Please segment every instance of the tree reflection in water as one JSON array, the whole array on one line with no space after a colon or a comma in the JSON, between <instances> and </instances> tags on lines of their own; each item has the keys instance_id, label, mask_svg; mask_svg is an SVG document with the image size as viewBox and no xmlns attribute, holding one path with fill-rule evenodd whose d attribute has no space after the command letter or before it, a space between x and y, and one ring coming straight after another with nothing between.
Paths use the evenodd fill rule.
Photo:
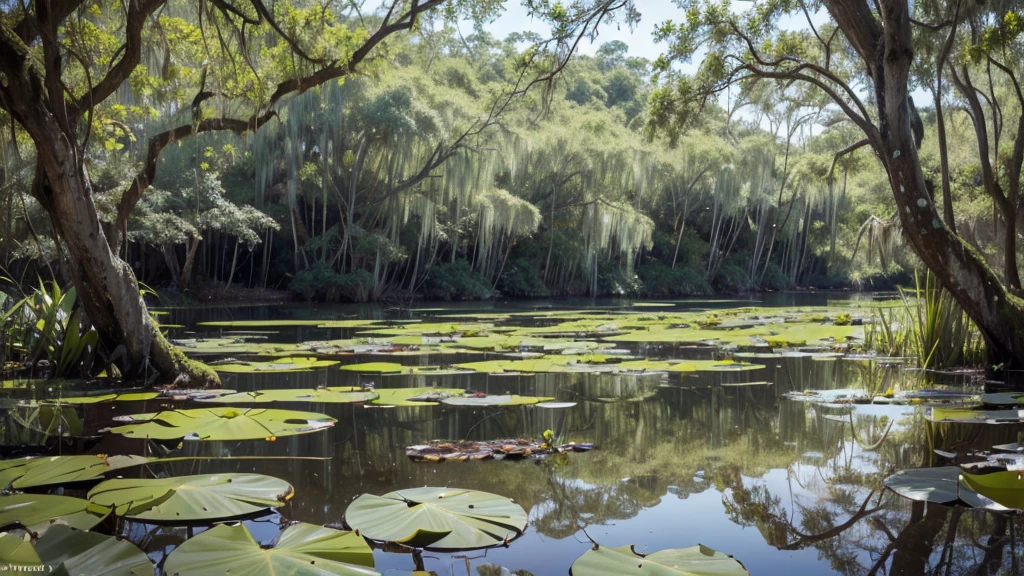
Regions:
<instances>
[{"instance_id":1,"label":"tree reflection in water","mask_svg":"<svg viewBox=\"0 0 1024 576\"><path fill-rule=\"evenodd\" d=\"M633 543L654 549L694 545L708 524L707 538L744 539L743 549L713 546L742 560L753 573L786 574L794 552L807 551L800 561L845 575L988 575L1016 573L1019 562L1021 519L978 510L908 502L883 487L881 480L896 470L934 465L933 448L958 451L1016 440L1021 427L933 426L907 407L830 408L786 400L781 395L792 390L862 387L873 391L909 375L852 361L770 358L765 369L742 377L772 385L722 388L720 382L736 382L737 374L703 374L696 376L554 374L525 377L389 377L386 386L438 386L545 396L578 403L573 408L552 410L531 407L477 408L433 406L384 409L325 405L317 409L340 420L335 428L317 436L261 445L202 447L242 455L268 456L298 453L331 457L328 461L262 461L259 472L285 477L296 486L296 497L282 512L284 518L340 526L346 505L359 495L424 485L455 486L502 494L514 499L530 512L530 527L521 542L477 556L433 554L423 557L428 569L443 574L502 574L495 565L561 575L588 544L582 530L614 534L613 546ZM404 457L404 446L434 439L538 438L549 427L566 440L596 443L597 451L516 462L415 463ZM211 461L166 464L180 473L252 470L251 462ZM353 381L323 380L323 374L288 376L287 386L346 385ZM242 391L267 385L258 376L234 376L226 385ZM378 556L378 569L409 568L409 559Z\"/></svg>"}]
</instances>

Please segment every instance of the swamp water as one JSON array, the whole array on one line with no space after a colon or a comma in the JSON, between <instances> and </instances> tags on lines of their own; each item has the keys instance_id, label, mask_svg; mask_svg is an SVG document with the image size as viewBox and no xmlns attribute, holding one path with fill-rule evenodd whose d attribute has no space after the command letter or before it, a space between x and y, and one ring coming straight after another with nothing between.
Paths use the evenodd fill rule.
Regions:
<instances>
[{"instance_id":1,"label":"swamp water","mask_svg":"<svg viewBox=\"0 0 1024 576\"><path fill-rule=\"evenodd\" d=\"M505 546L462 552L422 552L425 569L440 575L488 576L502 574L564 575L594 540L610 548L631 544L641 553L701 544L735 557L754 575L841 574L1011 574L1022 560L1020 536L1024 523L1014 515L905 500L881 484L894 471L938 464L932 448L956 450L1016 441L1022 427L927 423L919 406L822 404L784 399L786 392L863 388L873 392L939 386L973 391L978 378L963 375L923 375L905 363L841 357L841 343L820 341L822 316L871 316L872 302L815 301L816 308L773 309L759 314L805 317L815 336L779 355L749 346L782 336L752 335L727 346L754 353L732 355L746 365L709 367L708 360L724 358L723 347L667 342L666 331L690 328L657 324L669 314L689 314L710 330L755 330L728 311L753 302L682 302L644 307L607 303L560 316L573 305L451 306L408 311L363 307L263 307L171 310L160 318L175 339L201 347L204 338L263 344L262 359L292 356L291 345L312 341L334 341L331 353L318 356L341 364L297 372L237 371L222 374L224 388L240 391L365 386L372 381L374 389L429 387L552 398L572 406L392 406L290 402L272 406L326 414L338 421L331 429L268 440L189 442L164 454L144 441L104 433L89 453L201 457L119 470L124 477L254 472L284 479L295 488L294 498L273 513L243 520L257 542L270 545L290 520L342 528L346 507L361 495L427 486L467 488L510 497L529 514L525 533ZM606 348L548 350L548 358L566 352L705 361L698 370L673 371L656 364L627 371L601 370L608 356L549 373L522 362L515 373L378 373L376 368L344 370L338 366L385 362L414 366L444 366L502 359L534 345L533 338L561 341L590 340ZM500 460L421 462L406 457L405 447L435 440L541 439L545 430L553 430L557 442L593 443L594 451ZM177 546L207 528L120 521L116 529L158 563ZM89 432L109 425L114 416L159 411L166 398L98 403L75 407ZM398 547L374 550L375 569L382 574L409 574L414 568L412 555ZM454 353L458 333L464 338L516 335L528 340L503 352L478 348ZM462 325L437 337L405 331L367 336L366 332L421 324ZM382 325L338 328L289 325L289 320L380 320ZM204 357L250 358L251 353L234 351ZM620 336L647 329L653 341ZM389 339L404 342L396 351L377 348ZM631 331L623 319L650 324ZM612 318L586 319L597 311ZM485 322L496 329L467 326Z\"/></svg>"}]
</instances>

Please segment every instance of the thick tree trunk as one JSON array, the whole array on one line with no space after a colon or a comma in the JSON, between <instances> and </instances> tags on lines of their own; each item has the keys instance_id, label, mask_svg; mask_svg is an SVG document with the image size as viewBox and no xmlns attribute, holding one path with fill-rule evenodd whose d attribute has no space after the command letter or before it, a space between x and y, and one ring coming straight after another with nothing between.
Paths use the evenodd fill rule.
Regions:
<instances>
[{"instance_id":1,"label":"thick tree trunk","mask_svg":"<svg viewBox=\"0 0 1024 576\"><path fill-rule=\"evenodd\" d=\"M214 371L201 364L187 360L182 353L165 339L149 315L131 267L112 252L104 234L91 197L91 187L84 171L75 170L73 160L60 161L58 154L65 152L64 147L56 145L50 154L40 154L40 165L33 188L36 196L48 211L52 224L70 253L69 270L89 319L100 335L102 341L110 350L123 344L129 365L121 367L123 375L150 376L155 372L170 377L185 376L194 387L220 383Z\"/></svg>"},{"instance_id":2,"label":"thick tree trunk","mask_svg":"<svg viewBox=\"0 0 1024 576\"><path fill-rule=\"evenodd\" d=\"M928 193L918 154L912 126L921 120L913 117L907 91L909 70L913 57L908 9L905 0L888 0L882 7L884 27L881 50L872 76L883 85L877 91L879 108L882 112L881 154L888 167L889 177L905 235L921 259L937 276L979 328L985 338L991 358L1010 367L1024 367L1024 301L1010 293L1002 284L999 277L986 263L984 257L946 227Z\"/></svg>"},{"instance_id":3,"label":"thick tree trunk","mask_svg":"<svg viewBox=\"0 0 1024 576\"><path fill-rule=\"evenodd\" d=\"M975 322L985 339L992 363L1007 368L1024 368L1024 301L1008 291L980 253L951 231L940 218L926 184L917 150L920 141L914 130L921 122L908 95L908 78L913 57L910 16L906 0L880 0L881 19L877 21L866 1L826 0L825 4L841 29L863 60L874 84L874 93L879 116L876 131L872 130L868 136L887 171L905 237L927 267L932 270L965 311Z\"/></svg>"}]
</instances>

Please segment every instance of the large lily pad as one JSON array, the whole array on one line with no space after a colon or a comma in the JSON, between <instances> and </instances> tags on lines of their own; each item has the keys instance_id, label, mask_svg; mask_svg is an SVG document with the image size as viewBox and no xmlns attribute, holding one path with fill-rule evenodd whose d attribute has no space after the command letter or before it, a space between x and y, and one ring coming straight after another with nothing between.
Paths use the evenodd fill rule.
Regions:
<instances>
[{"instance_id":1,"label":"large lily pad","mask_svg":"<svg viewBox=\"0 0 1024 576\"><path fill-rule=\"evenodd\" d=\"M1024 405L1024 393L988 393L981 396L982 403L986 405L995 406L1015 406Z\"/></svg>"},{"instance_id":2,"label":"large lily pad","mask_svg":"<svg viewBox=\"0 0 1024 576\"><path fill-rule=\"evenodd\" d=\"M25 566L46 566L46 573L55 574L99 576L150 576L154 574L154 567L149 557L129 541L97 533L82 531L63 525L55 525L39 538L36 542L8 533L0 535L0 562Z\"/></svg>"},{"instance_id":3,"label":"large lily pad","mask_svg":"<svg viewBox=\"0 0 1024 576\"><path fill-rule=\"evenodd\" d=\"M886 478L882 483L901 496L912 500L951 505L961 503L971 507L997 511L1006 511L1007 507L989 497L974 490L965 480L959 467L939 467L904 470Z\"/></svg>"},{"instance_id":4,"label":"large lily pad","mask_svg":"<svg viewBox=\"0 0 1024 576\"><path fill-rule=\"evenodd\" d=\"M595 545L574 562L570 570L571 576L629 576L634 575L657 576L749 576L748 572L741 563L730 556L702 545L685 548L663 550L647 555L639 554L630 545L619 547L609 547Z\"/></svg>"},{"instance_id":5,"label":"large lily pad","mask_svg":"<svg viewBox=\"0 0 1024 576\"><path fill-rule=\"evenodd\" d=\"M0 530L16 526L21 526L34 533L42 534L53 525L62 524L83 530L91 529L110 514L110 508L97 505L83 499L57 495L37 494L14 494L0 497Z\"/></svg>"},{"instance_id":6,"label":"large lily pad","mask_svg":"<svg viewBox=\"0 0 1024 576\"><path fill-rule=\"evenodd\" d=\"M346 523L371 540L394 542L436 550L459 550L483 548L501 544L522 534L527 524L527 513L511 499L489 493L470 490L428 487L396 491L380 496L364 494L351 503L344 514Z\"/></svg>"},{"instance_id":7,"label":"large lily pad","mask_svg":"<svg viewBox=\"0 0 1024 576\"><path fill-rule=\"evenodd\" d=\"M35 487L94 480L102 478L105 473L117 469L146 463L148 459L141 456L72 455L68 456L36 457L0 461L0 488L10 488L18 490Z\"/></svg>"},{"instance_id":8,"label":"large lily pad","mask_svg":"<svg viewBox=\"0 0 1024 576\"><path fill-rule=\"evenodd\" d=\"M279 373L309 372L315 369L333 366L340 362L333 360L321 360L310 357L289 357L268 361L236 362L224 364L216 364L212 366L217 372L243 374L268 372Z\"/></svg>"},{"instance_id":9,"label":"large lily pad","mask_svg":"<svg viewBox=\"0 0 1024 576\"><path fill-rule=\"evenodd\" d=\"M114 479L101 483L89 492L88 497L94 504L115 508L115 515L151 522L189 522L232 518L254 514L284 504L293 494L292 486L286 481L260 474L213 474L151 479Z\"/></svg>"},{"instance_id":10,"label":"large lily pad","mask_svg":"<svg viewBox=\"0 0 1024 576\"><path fill-rule=\"evenodd\" d=\"M379 373L383 374L396 373L404 373L410 371L410 367L403 366L402 364L387 362L372 362L370 363L351 364L339 366L339 369L343 371L369 373Z\"/></svg>"},{"instance_id":11,"label":"large lily pad","mask_svg":"<svg viewBox=\"0 0 1024 576\"><path fill-rule=\"evenodd\" d=\"M207 327L230 328L253 328L276 327L312 327L335 328L355 328L371 326L378 322L374 320L356 320L352 319L342 320L308 319L284 319L280 320L253 320L231 321L216 321L200 322L198 326Z\"/></svg>"},{"instance_id":12,"label":"large lily pad","mask_svg":"<svg viewBox=\"0 0 1024 576\"><path fill-rule=\"evenodd\" d=\"M555 399L552 397L544 397L509 395L485 395L483 396L453 396L442 399L441 402L446 405L463 406L476 406L478 407L497 406L531 405Z\"/></svg>"},{"instance_id":13,"label":"large lily pad","mask_svg":"<svg viewBox=\"0 0 1024 576\"><path fill-rule=\"evenodd\" d=\"M503 373L554 373L611 371L609 367L601 365L594 365L579 361L581 357L557 355L559 356L545 356L540 358L495 360L482 361L456 364L456 367L480 373L498 374Z\"/></svg>"},{"instance_id":14,"label":"large lily pad","mask_svg":"<svg viewBox=\"0 0 1024 576\"><path fill-rule=\"evenodd\" d=\"M415 388L377 389L378 398L371 402L376 405L393 406L423 406L436 405L447 398L464 394L466 390L458 389L424 388L425 387Z\"/></svg>"},{"instance_id":15,"label":"large lily pad","mask_svg":"<svg viewBox=\"0 0 1024 576\"><path fill-rule=\"evenodd\" d=\"M220 396L216 396L198 400L202 402L225 404L237 404L283 402L347 403L366 402L377 398L378 394L371 390L345 388L319 389L266 389L255 391L241 392Z\"/></svg>"},{"instance_id":16,"label":"large lily pad","mask_svg":"<svg viewBox=\"0 0 1024 576\"><path fill-rule=\"evenodd\" d=\"M988 498L1001 505L1011 509L1024 509L1024 482L1021 478L1021 472L1014 470L1009 470L980 474L976 474L961 470L961 474L964 484L979 494Z\"/></svg>"},{"instance_id":17,"label":"large lily pad","mask_svg":"<svg viewBox=\"0 0 1024 576\"><path fill-rule=\"evenodd\" d=\"M222 576L228 573L249 576L380 576L373 568L373 553L363 538L353 533L302 523L285 528L272 548L263 549L243 525L219 525L184 542L167 557L163 567L167 576Z\"/></svg>"},{"instance_id":18,"label":"large lily pad","mask_svg":"<svg viewBox=\"0 0 1024 576\"><path fill-rule=\"evenodd\" d=\"M336 420L324 414L276 409L204 408L200 409L174 410L128 416L122 420L130 422L123 426L112 428L111 432L135 438L148 438L156 440L169 440L178 439L211 441L216 440L230 441L260 439L274 440L278 437L314 432L334 425Z\"/></svg>"},{"instance_id":19,"label":"large lily pad","mask_svg":"<svg viewBox=\"0 0 1024 576\"><path fill-rule=\"evenodd\" d=\"M980 410L960 408L954 408L932 407L928 414L928 419L934 422L974 424L975 423L992 424L1011 424L1023 422L1024 411L1012 410Z\"/></svg>"},{"instance_id":20,"label":"large lily pad","mask_svg":"<svg viewBox=\"0 0 1024 576\"><path fill-rule=\"evenodd\" d=\"M887 487L903 497L913 500L945 504L953 503L960 499L960 492L963 488L959 480L960 472L959 468L953 466L902 470L884 479L883 484Z\"/></svg>"}]
</instances>

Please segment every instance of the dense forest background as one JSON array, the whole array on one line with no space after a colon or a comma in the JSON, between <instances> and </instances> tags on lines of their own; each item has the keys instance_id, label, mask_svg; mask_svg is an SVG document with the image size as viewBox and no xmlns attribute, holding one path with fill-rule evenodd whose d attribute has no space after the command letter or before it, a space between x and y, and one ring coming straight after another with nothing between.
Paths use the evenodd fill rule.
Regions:
<instances>
[{"instance_id":1,"label":"dense forest background","mask_svg":"<svg viewBox=\"0 0 1024 576\"><path fill-rule=\"evenodd\" d=\"M653 63L630 56L626 43L604 42L593 56L575 56L554 79L513 98L500 97L516 85L518 67L538 38L516 33L501 41L485 33L464 35L450 26L397 37L357 76L326 84L292 98L271 123L245 137L220 132L201 134L162 149L154 182L130 217L121 254L143 284L183 292L225 293L238 288L288 289L304 298L331 301L368 301L414 297L434 299L608 295L663 297L798 288L887 288L910 281L917 263L910 250L899 250L899 225L887 176L868 148L835 156L861 137L817 92L766 80L732 88L679 135L656 129L660 119L651 115ZM116 205L148 152L147 136L202 114L205 104L182 87L201 84L207 71L198 22L164 13L158 29L169 45L195 45L194 62L165 58L154 42L137 73L97 113L97 129L89 141L89 168L102 217L113 224ZM32 146L14 129L1 149L0 256L9 277L67 277L48 218L29 192L32 171L24 167ZM985 193L970 116L954 105L944 111L957 230L996 266L1001 260L998 213ZM926 136L920 155L930 178L940 179L937 139ZM1013 105L997 75L990 87L993 99ZM928 136L936 130L934 110L919 106Z\"/></svg>"}]
</instances>

